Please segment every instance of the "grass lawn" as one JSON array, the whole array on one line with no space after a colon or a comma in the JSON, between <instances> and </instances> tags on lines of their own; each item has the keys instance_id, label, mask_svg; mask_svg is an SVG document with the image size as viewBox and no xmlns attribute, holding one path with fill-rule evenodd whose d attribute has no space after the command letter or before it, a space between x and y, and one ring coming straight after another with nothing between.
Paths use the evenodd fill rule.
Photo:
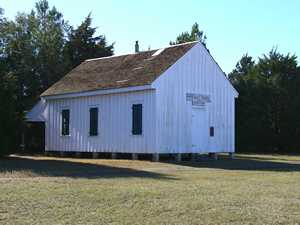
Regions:
<instances>
[{"instance_id":1,"label":"grass lawn","mask_svg":"<svg viewBox=\"0 0 300 225\"><path fill-rule=\"evenodd\" d=\"M11 156L0 160L0 224L98 224L192 224L300 224L300 156L262 155L237 155L237 159L231 160L223 156L219 161L205 160L193 163L185 162L178 164L169 162L155 163L147 161L78 159L64 158Z\"/></svg>"}]
</instances>

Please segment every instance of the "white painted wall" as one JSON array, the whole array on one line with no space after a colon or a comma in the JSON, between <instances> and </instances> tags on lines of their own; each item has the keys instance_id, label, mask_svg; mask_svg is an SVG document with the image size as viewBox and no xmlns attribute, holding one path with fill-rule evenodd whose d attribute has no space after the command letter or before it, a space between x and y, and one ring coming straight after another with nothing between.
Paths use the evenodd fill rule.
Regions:
<instances>
[{"instance_id":1,"label":"white painted wall","mask_svg":"<svg viewBox=\"0 0 300 225\"><path fill-rule=\"evenodd\" d=\"M147 91L141 91L113 94L79 97L75 98L53 99L48 99L46 106L46 151L65 151L98 152L150 153L156 147L155 144L155 112L156 108L155 99L155 90L149 90ZM136 103L143 103L143 135L132 135L131 131L132 127L132 111L131 106ZM97 106L99 109L99 115L98 136L92 137L89 136L89 106ZM70 136L61 136L61 117L60 113L63 108L70 108Z\"/></svg>"},{"instance_id":2,"label":"white painted wall","mask_svg":"<svg viewBox=\"0 0 300 225\"><path fill-rule=\"evenodd\" d=\"M192 136L191 132L192 128L192 107L191 103L186 101L186 93L191 93L206 94L210 95L212 103L207 103L205 111L208 113L202 118L208 120L206 131L209 132L209 126L215 126L215 137L208 137L205 149L199 149L198 152L232 152L235 150L234 145L234 106L234 101L238 94L234 89L221 70L207 51L199 42L188 52L157 79L151 86L156 89L156 112L157 119L156 123L157 131L157 145L160 152L169 153L191 153L196 151L192 147Z\"/></svg>"}]
</instances>

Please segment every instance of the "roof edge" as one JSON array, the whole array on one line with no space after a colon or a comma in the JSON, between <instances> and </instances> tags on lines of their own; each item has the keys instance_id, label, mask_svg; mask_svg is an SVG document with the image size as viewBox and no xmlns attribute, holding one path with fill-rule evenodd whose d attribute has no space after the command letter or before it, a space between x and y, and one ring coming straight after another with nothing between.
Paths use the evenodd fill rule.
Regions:
<instances>
[{"instance_id":1,"label":"roof edge","mask_svg":"<svg viewBox=\"0 0 300 225\"><path fill-rule=\"evenodd\" d=\"M153 85L143 85L139 86L135 86L119 88L102 89L86 91L79 92L75 92L62 94L58 94L41 96L41 98L46 99L44 100L61 99L69 98L84 97L100 95L115 94L130 92L141 91L149 90L153 90L155 89L151 86Z\"/></svg>"},{"instance_id":2,"label":"roof edge","mask_svg":"<svg viewBox=\"0 0 300 225\"><path fill-rule=\"evenodd\" d=\"M239 93L230 81L227 75L223 70L221 67L212 55L211 53L206 46L205 46L200 42L199 42L200 44L206 51L213 61L217 66L221 72L225 77L226 79L230 84L233 89L234 93L235 91L236 97L236 99L239 95Z\"/></svg>"},{"instance_id":3,"label":"roof edge","mask_svg":"<svg viewBox=\"0 0 300 225\"><path fill-rule=\"evenodd\" d=\"M152 84L156 81L166 72L179 61L190 51L199 44L201 43L202 44L200 41L191 41L193 42L188 42L176 45L177 46L188 44L196 43L188 50L171 65L165 70L160 74L159 73L159 77L158 75L155 80L153 80Z\"/></svg>"}]
</instances>

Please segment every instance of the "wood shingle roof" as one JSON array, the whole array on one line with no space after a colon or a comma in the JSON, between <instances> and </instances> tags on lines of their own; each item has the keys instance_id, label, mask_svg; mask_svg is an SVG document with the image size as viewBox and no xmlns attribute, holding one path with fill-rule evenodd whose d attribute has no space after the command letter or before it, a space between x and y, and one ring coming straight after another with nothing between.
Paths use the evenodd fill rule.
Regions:
<instances>
[{"instance_id":1,"label":"wood shingle roof","mask_svg":"<svg viewBox=\"0 0 300 225\"><path fill-rule=\"evenodd\" d=\"M133 54L107 57L96 59L86 60L74 69L44 92L43 92L41 96L46 96L82 92L98 90L119 88L146 85L150 84L187 52L198 42L189 42L191 43L182 44L168 47L164 49L146 51Z\"/></svg>"}]
</instances>

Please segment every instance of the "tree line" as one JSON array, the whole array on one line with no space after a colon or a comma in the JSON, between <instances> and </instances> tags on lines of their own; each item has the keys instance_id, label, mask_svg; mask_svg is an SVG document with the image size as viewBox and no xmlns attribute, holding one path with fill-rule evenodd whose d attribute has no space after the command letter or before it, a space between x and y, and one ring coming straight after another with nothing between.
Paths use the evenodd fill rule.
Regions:
<instances>
[{"instance_id":1,"label":"tree line","mask_svg":"<svg viewBox=\"0 0 300 225\"><path fill-rule=\"evenodd\" d=\"M20 144L25 112L30 109L38 100L41 93L84 60L90 58L96 58L113 55L114 51L114 43L109 44L104 35L96 35L96 28L92 26L92 19L90 13L79 26L73 27L64 19L62 14L54 7L50 7L47 0L39 0L30 13L19 13L12 21L5 17L4 10L0 8L0 140L0 155L17 149ZM239 97L236 101L236 143L238 151L254 151L258 152L277 151L296 151L300 146L300 91L300 68L295 55L284 55L274 49L256 61L249 55L244 55L229 75L230 80L239 93ZM190 32L186 31L178 35L174 41L169 41L171 45L198 40L206 46L207 37L196 22L192 27Z\"/></svg>"},{"instance_id":2,"label":"tree line","mask_svg":"<svg viewBox=\"0 0 300 225\"><path fill-rule=\"evenodd\" d=\"M0 152L11 151L15 150L20 144L22 126L25 112L30 109L38 100L41 93L58 80L70 70L87 58L91 58L109 56L113 54L114 48L114 44L108 44L105 35L96 35L96 28L91 26L92 20L90 13L78 27L74 27L64 20L63 15L54 7L50 7L47 0L41 0L35 4L35 8L29 13L18 13L14 20L10 20L5 17L4 10L0 8L0 112Z\"/></svg>"}]
</instances>

